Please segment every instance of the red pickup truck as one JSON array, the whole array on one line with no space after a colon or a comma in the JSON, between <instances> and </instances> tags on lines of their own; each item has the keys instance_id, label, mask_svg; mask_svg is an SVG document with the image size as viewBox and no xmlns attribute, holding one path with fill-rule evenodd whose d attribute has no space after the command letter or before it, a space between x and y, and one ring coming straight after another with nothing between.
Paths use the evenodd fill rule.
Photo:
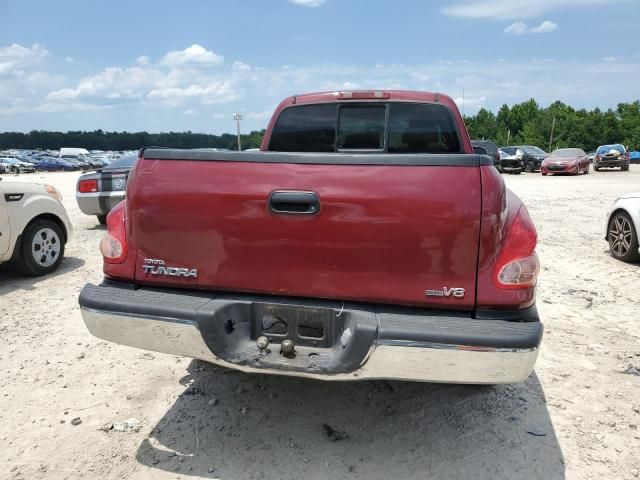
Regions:
<instances>
[{"instance_id":1,"label":"red pickup truck","mask_svg":"<svg viewBox=\"0 0 640 480\"><path fill-rule=\"evenodd\" d=\"M269 124L260 152L224 152L208 150L143 149L129 177L126 200L108 214L107 233L101 243L105 277L101 285L86 284L79 297L84 322L95 336L125 345L197 358L238 370L340 380L381 378L454 383L510 383L525 380L533 369L543 331L535 306L535 287L538 270L535 227L520 200L508 190L489 156L474 155L464 123L451 97L440 94L400 91L360 91L295 95L281 102Z\"/></svg>"}]
</instances>

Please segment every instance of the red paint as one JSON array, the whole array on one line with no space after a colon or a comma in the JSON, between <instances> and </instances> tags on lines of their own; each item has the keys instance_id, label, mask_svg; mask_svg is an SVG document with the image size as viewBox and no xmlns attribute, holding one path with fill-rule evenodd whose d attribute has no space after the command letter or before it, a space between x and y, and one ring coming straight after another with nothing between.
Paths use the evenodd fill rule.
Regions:
<instances>
[{"instance_id":1,"label":"red paint","mask_svg":"<svg viewBox=\"0 0 640 480\"><path fill-rule=\"evenodd\" d=\"M550 156L544 159L541 165L541 174L558 174L556 173L578 174L588 168L590 162L587 155L579 155L581 156L571 157ZM550 170L549 165L556 165L556 162L561 162L564 166L564 170Z\"/></svg>"},{"instance_id":2,"label":"red paint","mask_svg":"<svg viewBox=\"0 0 640 480\"><path fill-rule=\"evenodd\" d=\"M483 200L482 221L479 249L479 259L477 279L477 308L496 308L509 309L530 307L535 301L535 286L518 289L508 289L497 287L497 267L501 251L506 240L509 230L519 210L524 207L518 197L506 188L502 177L494 167L481 167Z\"/></svg>"},{"instance_id":3,"label":"red paint","mask_svg":"<svg viewBox=\"0 0 640 480\"><path fill-rule=\"evenodd\" d=\"M136 281L149 284L165 284L169 281L179 285L202 288L405 304L473 308L474 301L477 242L480 226L480 168L319 165L151 160L144 158L138 166L138 187L128 193L127 200L137 253ZM267 210L267 199L273 190L302 190L316 192L322 204L319 215L276 215ZM155 277L143 274L143 258L162 259L168 267L198 268L198 279ZM463 299L425 297L425 289L466 288L467 295Z\"/></svg>"}]
</instances>

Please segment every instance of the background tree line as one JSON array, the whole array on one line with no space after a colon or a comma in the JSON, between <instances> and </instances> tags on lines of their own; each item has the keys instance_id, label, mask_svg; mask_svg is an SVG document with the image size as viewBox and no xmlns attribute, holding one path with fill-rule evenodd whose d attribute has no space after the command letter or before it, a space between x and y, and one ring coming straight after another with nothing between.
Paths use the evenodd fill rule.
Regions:
<instances>
[{"instance_id":1,"label":"background tree line","mask_svg":"<svg viewBox=\"0 0 640 480\"><path fill-rule=\"evenodd\" d=\"M79 131L59 132L35 130L28 133L14 132L0 133L0 149L16 148L35 149L58 149L62 147L72 147L85 148L91 150L112 150L117 151L138 149L144 146L153 146L177 148L220 148L237 149L237 136L233 134L214 135L201 133L185 132L152 133L144 132L106 132L101 130L91 131ZM259 147L265 132L265 129L258 131L253 131L248 134L241 135L242 149Z\"/></svg>"},{"instance_id":2,"label":"background tree line","mask_svg":"<svg viewBox=\"0 0 640 480\"><path fill-rule=\"evenodd\" d=\"M496 114L483 108L476 115L464 117L471 138L493 140L499 145L529 144L548 149L552 126L553 130L552 148L569 147L579 147L589 152L603 144L622 142L632 150L640 150L640 101L618 104L617 108L604 111L597 108L591 110L581 109L577 110L558 101L542 109L534 99L510 106L504 104ZM64 147L79 147L98 150L131 150L146 146L156 146L178 148L237 148L237 139L235 133L218 135L188 132L170 132L166 133L85 131L56 132L35 130L28 133L14 132L0 133L0 148L57 149ZM241 136L242 148L258 148L266 130L259 130Z\"/></svg>"},{"instance_id":3,"label":"background tree line","mask_svg":"<svg viewBox=\"0 0 640 480\"><path fill-rule=\"evenodd\" d=\"M542 109L534 99L529 100L512 106L503 105L496 114L483 108L476 115L464 117L471 138L493 140L500 146L521 144L536 145L545 150L549 149L552 125L553 129L552 149L566 147L579 147L590 153L601 144L622 143L632 150L640 150L640 101L629 103L620 103L615 110L611 109L603 111L597 108L590 110L583 109L577 110L558 101Z\"/></svg>"}]
</instances>

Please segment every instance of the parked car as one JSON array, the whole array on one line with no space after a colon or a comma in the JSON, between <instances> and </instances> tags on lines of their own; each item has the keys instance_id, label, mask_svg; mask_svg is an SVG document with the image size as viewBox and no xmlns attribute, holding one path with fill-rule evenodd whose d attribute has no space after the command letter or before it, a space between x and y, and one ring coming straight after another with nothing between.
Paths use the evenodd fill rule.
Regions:
<instances>
[{"instance_id":1,"label":"parked car","mask_svg":"<svg viewBox=\"0 0 640 480\"><path fill-rule=\"evenodd\" d=\"M626 149L622 144L613 144L611 145L604 145L599 147L594 158L594 170L598 171L602 168L619 168L623 171L629 171L630 157Z\"/></svg>"},{"instance_id":2,"label":"parked car","mask_svg":"<svg viewBox=\"0 0 640 480\"><path fill-rule=\"evenodd\" d=\"M127 181L129 173L137 159L137 154L132 155L126 155L117 160L113 160L108 166L98 171L81 175L77 181L76 197L80 210L87 215L96 215L100 224L106 224L106 216L115 206L125 198Z\"/></svg>"},{"instance_id":3,"label":"parked car","mask_svg":"<svg viewBox=\"0 0 640 480\"><path fill-rule=\"evenodd\" d=\"M396 91L352 91L299 95L285 99L276 110L264 136L260 152L226 152L206 150L144 149L129 177L127 199L116 206L107 216L107 232L101 243L105 283L85 285L78 299L89 332L103 339L130 346L194 357L238 370L325 379L360 380L378 378L463 383L510 383L525 380L532 370L544 330L535 307L535 287L538 270L536 230L522 202L507 188L487 155L474 155L462 118L452 98L442 94Z\"/></svg>"},{"instance_id":4,"label":"parked car","mask_svg":"<svg viewBox=\"0 0 640 480\"><path fill-rule=\"evenodd\" d=\"M73 231L66 212L62 204L60 194L53 186L27 182L0 181L0 263L12 261L22 273L35 276L51 273L59 266L64 255L65 247Z\"/></svg>"},{"instance_id":5,"label":"parked car","mask_svg":"<svg viewBox=\"0 0 640 480\"><path fill-rule=\"evenodd\" d=\"M630 163L640 163L640 151L631 151L630 153L629 151Z\"/></svg>"},{"instance_id":6,"label":"parked car","mask_svg":"<svg viewBox=\"0 0 640 480\"><path fill-rule=\"evenodd\" d=\"M605 238L609 243L611 255L615 258L627 262L631 262L640 261L640 248L639 244L640 232L640 192L623 195L618 198L608 213L605 234Z\"/></svg>"},{"instance_id":7,"label":"parked car","mask_svg":"<svg viewBox=\"0 0 640 480\"><path fill-rule=\"evenodd\" d=\"M547 154L546 152L538 147L529 145L524 145L520 146L506 147L509 151L513 151L516 155L521 157L524 171L530 173L540 171L542 162Z\"/></svg>"},{"instance_id":8,"label":"parked car","mask_svg":"<svg viewBox=\"0 0 640 480\"><path fill-rule=\"evenodd\" d=\"M522 159L522 154L517 154L516 149L511 147L500 147L499 152L501 159L501 163L502 171L506 173L510 173L519 174L524 170Z\"/></svg>"},{"instance_id":9,"label":"parked car","mask_svg":"<svg viewBox=\"0 0 640 480\"><path fill-rule=\"evenodd\" d=\"M498 171L502 173L501 157L497 146L494 142L485 140L471 140L471 144L474 149L474 153L479 153L475 151L476 148L481 148L484 150L484 154L486 154L493 158L494 165Z\"/></svg>"},{"instance_id":10,"label":"parked car","mask_svg":"<svg viewBox=\"0 0 640 480\"><path fill-rule=\"evenodd\" d=\"M36 168L39 171L76 171L80 169L79 166L64 159L53 157L42 157Z\"/></svg>"},{"instance_id":11,"label":"parked car","mask_svg":"<svg viewBox=\"0 0 640 480\"><path fill-rule=\"evenodd\" d=\"M2 157L0 157L0 173L11 173L12 166L13 166L6 158Z\"/></svg>"},{"instance_id":12,"label":"parked car","mask_svg":"<svg viewBox=\"0 0 640 480\"><path fill-rule=\"evenodd\" d=\"M90 152L86 149L82 148L72 148L64 147L59 149L59 156L60 158L77 157L81 155L88 155L89 153Z\"/></svg>"},{"instance_id":13,"label":"parked car","mask_svg":"<svg viewBox=\"0 0 640 480\"><path fill-rule=\"evenodd\" d=\"M588 156L582 149L576 148L564 148L554 150L549 156L544 159L541 165L541 173L544 177L549 174L559 174L561 173L578 175L583 172L588 175L590 167Z\"/></svg>"},{"instance_id":14,"label":"parked car","mask_svg":"<svg viewBox=\"0 0 640 480\"><path fill-rule=\"evenodd\" d=\"M29 163L21 161L14 158L8 158L3 158L3 163L8 163L9 167L10 173L16 174L25 173L31 173L35 171L35 166Z\"/></svg>"},{"instance_id":15,"label":"parked car","mask_svg":"<svg viewBox=\"0 0 640 480\"><path fill-rule=\"evenodd\" d=\"M70 163L78 167L78 169L85 171L95 168L88 162L82 158L81 157L67 156L62 156L64 157L60 157L60 159L65 160Z\"/></svg>"}]
</instances>

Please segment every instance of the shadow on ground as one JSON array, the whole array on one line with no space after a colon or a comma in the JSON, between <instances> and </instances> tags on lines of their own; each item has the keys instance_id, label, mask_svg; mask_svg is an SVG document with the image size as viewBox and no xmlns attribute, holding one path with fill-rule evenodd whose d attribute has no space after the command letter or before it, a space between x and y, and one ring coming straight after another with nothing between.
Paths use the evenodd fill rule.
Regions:
<instances>
[{"instance_id":1,"label":"shadow on ground","mask_svg":"<svg viewBox=\"0 0 640 480\"><path fill-rule=\"evenodd\" d=\"M152 468L189 475L224 479L377 478L496 479L540 478L555 480L564 478L564 460L545 403L544 394L535 373L523 384L511 386L481 387L377 381L344 383L315 381L296 378L245 374L194 361L189 366L189 374L180 381L188 387L161 419L138 449L137 460ZM346 437L338 441L328 435L324 423Z\"/></svg>"},{"instance_id":2,"label":"shadow on ground","mask_svg":"<svg viewBox=\"0 0 640 480\"><path fill-rule=\"evenodd\" d=\"M71 272L81 267L85 264L85 260L75 257L64 257L57 270L50 274L45 276L36 277L23 275L18 270L13 264L9 263L0 264L0 296L16 290L34 290L37 283Z\"/></svg>"}]
</instances>

